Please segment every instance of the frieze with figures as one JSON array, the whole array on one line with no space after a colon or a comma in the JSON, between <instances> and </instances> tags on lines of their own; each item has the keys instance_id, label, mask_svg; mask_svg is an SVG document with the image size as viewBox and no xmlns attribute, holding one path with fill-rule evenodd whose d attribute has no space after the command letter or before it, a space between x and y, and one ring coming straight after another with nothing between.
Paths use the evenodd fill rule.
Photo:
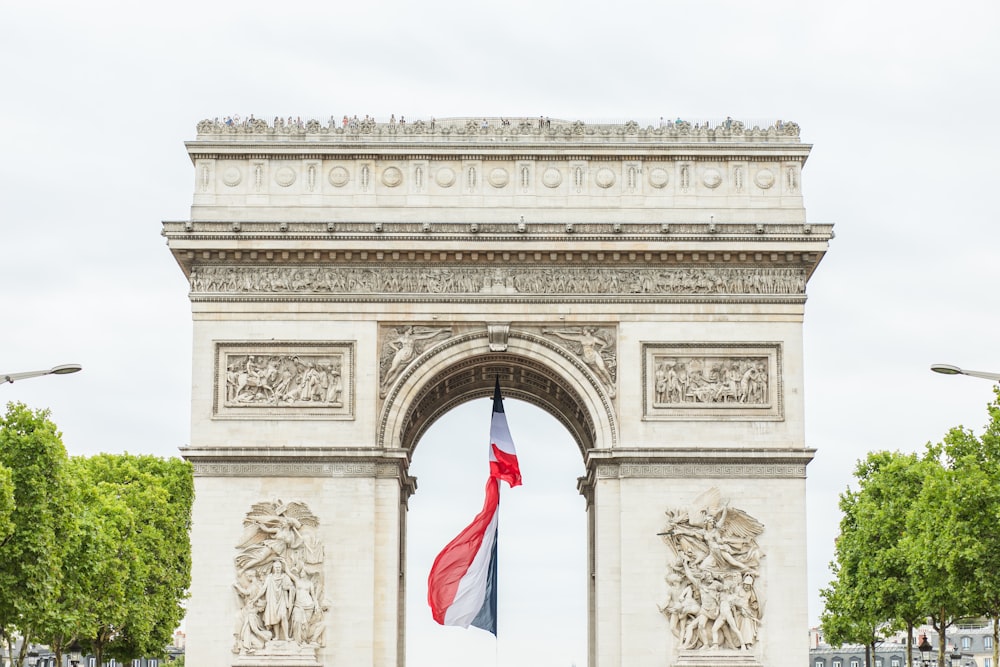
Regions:
<instances>
[{"instance_id":1,"label":"frieze with figures","mask_svg":"<svg viewBox=\"0 0 1000 667\"><path fill-rule=\"evenodd\" d=\"M679 358L658 356L654 358L654 407L677 406L688 404L710 404L767 406L769 402L768 361L766 357L683 357Z\"/></svg>"},{"instance_id":2,"label":"frieze with figures","mask_svg":"<svg viewBox=\"0 0 1000 667\"><path fill-rule=\"evenodd\" d=\"M510 268L451 266L378 267L354 266L327 267L315 266L278 267L270 266L200 265L192 269L190 281L193 294L301 294L358 295L381 294L499 295L512 294L539 295L720 295L803 295L805 290L806 274L803 268L571 268L518 267Z\"/></svg>"},{"instance_id":3,"label":"frieze with figures","mask_svg":"<svg viewBox=\"0 0 1000 667\"><path fill-rule=\"evenodd\" d=\"M645 363L643 380L647 418L743 418L782 419L780 360L780 345L749 343L712 344L706 343L688 344L646 343L644 347Z\"/></svg>"},{"instance_id":4,"label":"frieze with figures","mask_svg":"<svg viewBox=\"0 0 1000 667\"><path fill-rule=\"evenodd\" d=\"M670 509L665 512L666 524L658 534L668 548L667 591L666 599L657 607L667 620L670 632L682 651L730 650L745 651L755 649L764 615L764 602L761 581L761 561L764 555L757 541L765 528L758 520L721 497L720 490L714 487L699 495L689 506Z\"/></svg>"},{"instance_id":5,"label":"frieze with figures","mask_svg":"<svg viewBox=\"0 0 1000 667\"><path fill-rule=\"evenodd\" d=\"M237 418L273 416L315 418L333 417L350 418L353 407L353 345L348 343L332 344L291 344L268 341L259 344L251 343L220 344L217 349L216 416Z\"/></svg>"}]
</instances>

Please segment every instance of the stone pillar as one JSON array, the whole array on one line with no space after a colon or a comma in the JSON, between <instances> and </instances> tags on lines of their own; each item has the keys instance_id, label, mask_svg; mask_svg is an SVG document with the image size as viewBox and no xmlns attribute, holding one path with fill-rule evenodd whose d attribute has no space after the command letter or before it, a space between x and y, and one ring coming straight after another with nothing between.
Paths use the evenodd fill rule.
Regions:
<instances>
[{"instance_id":1,"label":"stone pillar","mask_svg":"<svg viewBox=\"0 0 1000 667\"><path fill-rule=\"evenodd\" d=\"M194 548L191 610L187 619L188 648L209 664L248 667L279 665L290 667L345 664L402 665L404 604L401 574L405 568L402 543L407 499L416 484L405 472L406 459L397 455L361 455L357 452L302 452L289 448L266 450L188 450L183 455L195 464L196 496L192 534ZM292 642L260 641L258 646L237 637L220 642L220 628L230 628L239 636L243 611L252 585L246 573L268 571L276 560L286 569L302 566L298 575L311 577L318 606L316 636ZM287 535L266 533L286 521L295 527ZM318 547L314 553L306 553L309 546Z\"/></svg>"},{"instance_id":2,"label":"stone pillar","mask_svg":"<svg viewBox=\"0 0 1000 667\"><path fill-rule=\"evenodd\" d=\"M805 469L813 454L808 450L768 451L620 451L590 452L587 477L580 481L581 492L587 495L591 520L594 601L591 632L591 666L598 667L661 665L716 667L727 665L798 665L809 658L797 635L798 619L807 612L801 593L806 585L803 539L805 527ZM707 600L714 597L715 608L705 610L704 632L708 642L699 641L698 625L685 643L690 627L677 627L674 620L698 615L697 606L711 607ZM702 591L691 584L705 574ZM720 597L731 616L717 607Z\"/></svg>"}]
</instances>

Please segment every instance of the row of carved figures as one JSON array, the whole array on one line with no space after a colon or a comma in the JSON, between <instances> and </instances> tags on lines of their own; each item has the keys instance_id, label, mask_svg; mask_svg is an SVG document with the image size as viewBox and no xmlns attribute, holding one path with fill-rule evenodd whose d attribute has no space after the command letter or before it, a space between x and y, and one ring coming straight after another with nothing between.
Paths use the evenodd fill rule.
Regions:
<instances>
[{"instance_id":1,"label":"row of carved figures","mask_svg":"<svg viewBox=\"0 0 1000 667\"><path fill-rule=\"evenodd\" d=\"M583 269L520 267L516 269L496 269L485 267L396 267L385 265L374 268L359 266L333 267L275 267L204 265L192 269L190 280L192 293L231 293L458 294L498 293L498 286L506 293L572 295L688 294L697 295L753 294L764 295L803 294L805 289L805 272L797 268L750 269L732 268L623 269L598 267Z\"/></svg>"},{"instance_id":2,"label":"row of carved figures","mask_svg":"<svg viewBox=\"0 0 1000 667\"><path fill-rule=\"evenodd\" d=\"M556 137L563 136L623 136L724 138L735 137L757 138L798 137L801 131L797 123L786 121L748 127L741 121L693 123L685 120L643 127L633 120L618 124L601 124L545 119L540 123L533 119L486 119L486 123L477 119L419 120L408 123L379 122L367 116L362 121L352 117L345 122L331 116L327 125L316 119L303 120L299 118L285 120L279 117L273 123L251 116L245 119L229 117L202 120L197 125L198 134L332 134L365 135L426 134L470 136L489 135L530 135Z\"/></svg>"}]
</instances>

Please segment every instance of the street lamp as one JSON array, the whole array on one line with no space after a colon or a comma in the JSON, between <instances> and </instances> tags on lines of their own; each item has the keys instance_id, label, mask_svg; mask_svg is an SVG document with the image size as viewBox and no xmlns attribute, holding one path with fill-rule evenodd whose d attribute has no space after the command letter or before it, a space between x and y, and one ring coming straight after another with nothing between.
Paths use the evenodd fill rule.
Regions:
<instances>
[{"instance_id":1,"label":"street lamp","mask_svg":"<svg viewBox=\"0 0 1000 667\"><path fill-rule=\"evenodd\" d=\"M78 641L75 639L67 648L69 661L73 667L78 667L82 659L82 652L81 647Z\"/></svg>"},{"instance_id":2,"label":"street lamp","mask_svg":"<svg viewBox=\"0 0 1000 667\"><path fill-rule=\"evenodd\" d=\"M949 375L965 375L990 380L996 382L1000 382L1000 373L993 373L962 369L956 366L947 364L934 364L930 367L933 372Z\"/></svg>"},{"instance_id":3,"label":"street lamp","mask_svg":"<svg viewBox=\"0 0 1000 667\"><path fill-rule=\"evenodd\" d=\"M928 640L926 634L921 634L919 638L919 642L917 647L921 655L921 662L923 667L931 667L933 664L931 657L933 651L933 647Z\"/></svg>"},{"instance_id":4,"label":"street lamp","mask_svg":"<svg viewBox=\"0 0 1000 667\"><path fill-rule=\"evenodd\" d=\"M12 383L19 380L52 374L57 375L63 375L77 372L81 370L82 366L78 364L62 364L46 370L42 370L13 373L0 373L0 383Z\"/></svg>"}]
</instances>

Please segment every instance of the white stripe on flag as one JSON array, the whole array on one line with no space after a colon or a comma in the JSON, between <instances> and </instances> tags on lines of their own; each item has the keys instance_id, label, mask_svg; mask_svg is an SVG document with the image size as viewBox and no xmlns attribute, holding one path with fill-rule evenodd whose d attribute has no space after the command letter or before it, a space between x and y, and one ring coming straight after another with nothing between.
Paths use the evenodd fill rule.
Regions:
<instances>
[{"instance_id":1,"label":"white stripe on flag","mask_svg":"<svg viewBox=\"0 0 1000 667\"><path fill-rule=\"evenodd\" d=\"M497 530L499 507L497 507L483 537L481 545L466 573L461 580L453 602L446 611L444 625L468 628L479 612L484 603L491 570L491 561Z\"/></svg>"}]
</instances>

